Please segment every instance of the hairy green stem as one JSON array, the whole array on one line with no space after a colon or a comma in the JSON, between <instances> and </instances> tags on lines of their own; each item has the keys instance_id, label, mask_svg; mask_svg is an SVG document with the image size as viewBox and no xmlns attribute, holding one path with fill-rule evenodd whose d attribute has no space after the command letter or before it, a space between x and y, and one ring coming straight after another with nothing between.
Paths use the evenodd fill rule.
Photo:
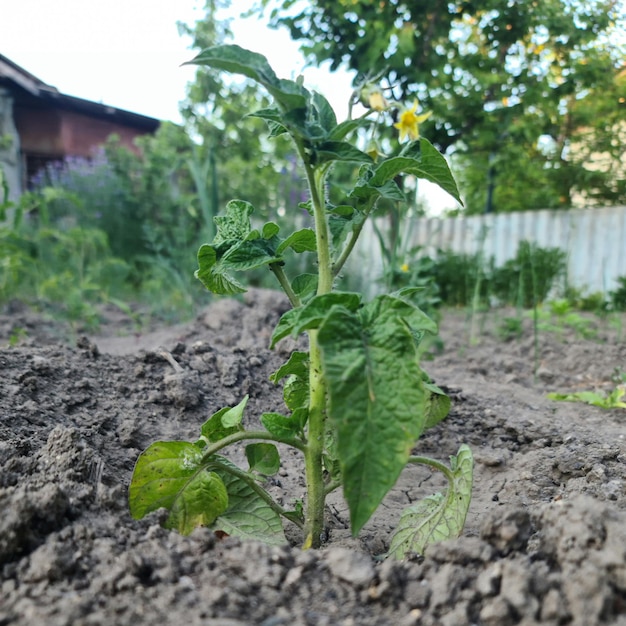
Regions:
<instances>
[{"instance_id":1,"label":"hairy green stem","mask_svg":"<svg viewBox=\"0 0 626 626\"><path fill-rule=\"evenodd\" d=\"M317 340L317 330L310 330L309 335L310 361L310 389L308 431L308 440L305 452L305 470L308 500L306 511L304 548L318 548L321 544L321 538L324 527L324 508L325 498L322 457L324 446L324 438L326 399L326 387L323 375L320 349Z\"/></svg>"},{"instance_id":2,"label":"hairy green stem","mask_svg":"<svg viewBox=\"0 0 626 626\"><path fill-rule=\"evenodd\" d=\"M343 482L339 479L337 479L330 482L325 486L324 491L325 496L326 496L342 486Z\"/></svg>"},{"instance_id":3,"label":"hairy green stem","mask_svg":"<svg viewBox=\"0 0 626 626\"><path fill-rule=\"evenodd\" d=\"M326 383L323 374L321 352L317 338L318 330L308 330L310 367L309 386L310 392L308 426L308 440L305 452L305 469L308 500L305 521L305 533L304 548L316 548L320 546L324 525L324 515L325 493L323 475L323 459L326 410ZM329 293L332 289L333 277L331 263L329 232L325 208L324 189L325 174L323 170L316 170L307 164L305 168L310 189L314 215L318 262L318 295Z\"/></svg>"},{"instance_id":4,"label":"hairy green stem","mask_svg":"<svg viewBox=\"0 0 626 626\"><path fill-rule=\"evenodd\" d=\"M373 207L370 205L364 213L363 220L351 231L347 245L344 248L333 268L333 277L337 277L341 271L344 265L352 252Z\"/></svg>"},{"instance_id":5,"label":"hairy green stem","mask_svg":"<svg viewBox=\"0 0 626 626\"><path fill-rule=\"evenodd\" d=\"M427 465L443 473L451 485L454 481L454 476L452 472L449 467L442 463L436 460L432 459L428 457L420 456L410 456L407 462L414 464L420 464Z\"/></svg>"},{"instance_id":6,"label":"hairy green stem","mask_svg":"<svg viewBox=\"0 0 626 626\"><path fill-rule=\"evenodd\" d=\"M294 292L281 264L277 263L270 263L268 268L273 272L288 298L293 308L298 308L301 304L300 298Z\"/></svg>"},{"instance_id":7,"label":"hairy green stem","mask_svg":"<svg viewBox=\"0 0 626 626\"><path fill-rule=\"evenodd\" d=\"M284 444L295 448L304 453L306 446L301 440L293 438L276 436L266 431L241 431L225 437L214 443L208 444L204 451L202 462L206 462L210 457L218 452L222 449L230 445L243 440L262 440L271 441Z\"/></svg>"}]
</instances>

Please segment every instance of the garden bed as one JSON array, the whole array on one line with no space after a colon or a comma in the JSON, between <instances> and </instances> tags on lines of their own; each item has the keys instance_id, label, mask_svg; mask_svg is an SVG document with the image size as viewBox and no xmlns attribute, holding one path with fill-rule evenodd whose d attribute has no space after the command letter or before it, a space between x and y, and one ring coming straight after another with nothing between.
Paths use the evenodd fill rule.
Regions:
<instances>
[{"instance_id":1,"label":"garden bed","mask_svg":"<svg viewBox=\"0 0 626 626\"><path fill-rule=\"evenodd\" d=\"M171 624L233 626L327 625L356 626L567 624L626 624L626 410L550 401L547 392L609 391L626 368L626 342L600 321L595 338L581 339L571 330L541 333L536 361L529 320L520 338L506 343L497 337L498 314L491 313L481 333L468 340L469 323L462 312L446 312L440 325L444 349L423 367L454 399L450 417L425 435L415 450L444 461L464 442L471 446L476 462L472 503L463 537L433 546L405 562L381 560L403 507L444 487L445 481L425 467L410 467L357 539L350 538L346 508L338 494L329 498L327 543L321 551L301 551L296 544L274 547L233 538L218 538L206 528L184 537L159 527L159 512L135 522L128 513L127 489L137 455L154 440L194 439L206 418L223 406L234 405L249 393L246 423L254 423L262 412L282 410L282 393L267 377L283 363L294 344L284 340L274 352L267 349L272 328L288 304L275 292L251 290L242 301L219 299L190 323L139 334L122 319L112 319L97 336L79 337L71 346L61 341L59 329L18 308L0 319L0 419L0 624L92 625ZM303 464L295 453L284 456L280 472L265 487L286 505L304 492Z\"/></svg>"}]
</instances>

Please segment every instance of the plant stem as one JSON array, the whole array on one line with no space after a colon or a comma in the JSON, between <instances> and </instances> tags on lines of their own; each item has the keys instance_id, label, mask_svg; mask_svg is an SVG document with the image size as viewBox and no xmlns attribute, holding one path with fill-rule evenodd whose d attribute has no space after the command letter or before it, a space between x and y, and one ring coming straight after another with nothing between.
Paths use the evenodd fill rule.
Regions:
<instances>
[{"instance_id":1,"label":"plant stem","mask_svg":"<svg viewBox=\"0 0 626 626\"><path fill-rule=\"evenodd\" d=\"M276 436L266 431L241 431L225 437L214 443L208 444L203 451L203 456L202 463L206 462L209 458L220 450L236 442L244 440L266 440L284 444L295 448L305 453L305 446L301 440L293 438Z\"/></svg>"},{"instance_id":2,"label":"plant stem","mask_svg":"<svg viewBox=\"0 0 626 626\"><path fill-rule=\"evenodd\" d=\"M302 548L316 548L320 546L324 525L324 510L325 498L322 457L324 446L324 440L326 397L326 387L322 371L321 354L317 338L317 329L309 331L310 367L310 389L308 431L308 441L304 452L305 456L305 471L307 491L307 502L305 522L305 540Z\"/></svg>"},{"instance_id":3,"label":"plant stem","mask_svg":"<svg viewBox=\"0 0 626 626\"><path fill-rule=\"evenodd\" d=\"M298 308L301 304L300 298L295 294L287 277L282 267L279 263L270 263L268 268L273 272L288 298L293 308Z\"/></svg>"},{"instance_id":4,"label":"plant stem","mask_svg":"<svg viewBox=\"0 0 626 626\"><path fill-rule=\"evenodd\" d=\"M354 228L351 233L347 244L344 248L333 268L333 277L338 276L351 253L359 237L372 209L371 205L364 213L362 221L356 226Z\"/></svg>"},{"instance_id":5,"label":"plant stem","mask_svg":"<svg viewBox=\"0 0 626 626\"><path fill-rule=\"evenodd\" d=\"M414 464L422 464L427 465L443 473L451 484L454 482L454 476L451 470L444 464L436 460L432 459L428 457L420 456L410 456L407 462Z\"/></svg>"},{"instance_id":6,"label":"plant stem","mask_svg":"<svg viewBox=\"0 0 626 626\"><path fill-rule=\"evenodd\" d=\"M308 330L310 367L309 380L309 394L308 441L304 452L307 496L307 503L305 521L305 537L303 548L318 548L321 544L321 537L324 527L324 515L325 495L323 475L323 458L326 411L326 383L323 374L321 352L317 339L318 330ZM314 212L318 262L318 295L329 293L332 289L333 280L330 251L329 232L325 210L324 191L324 172L313 168L307 164L306 169Z\"/></svg>"}]
</instances>

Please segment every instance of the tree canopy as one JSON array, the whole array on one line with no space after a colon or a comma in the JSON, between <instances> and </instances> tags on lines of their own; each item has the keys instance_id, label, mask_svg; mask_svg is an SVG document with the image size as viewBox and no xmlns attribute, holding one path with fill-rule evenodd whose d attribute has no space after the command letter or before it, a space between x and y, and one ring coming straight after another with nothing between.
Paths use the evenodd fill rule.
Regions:
<instances>
[{"instance_id":1,"label":"tree canopy","mask_svg":"<svg viewBox=\"0 0 626 626\"><path fill-rule=\"evenodd\" d=\"M582 192L603 200L624 199L624 191L611 184L609 170L586 167L585 158L605 146L612 155L625 148L607 122L624 120L623 82L615 80L625 61L625 37L619 35L624 18L622 5L616 0L487 0L465 1L423 0L312 0L304 4L295 0L262 0L263 7L270 8L270 22L275 26L286 26L294 39L302 41L302 49L312 63L330 62L333 69L343 65L357 71L357 83L376 77L396 100L419 98L422 108L433 112L423 132L441 150L457 158L468 181L482 181L482 196L487 193L490 172L495 181L496 210L517 209L508 178L517 171L524 188L534 190L539 183L547 185L540 194L525 194L526 208L571 205L574 194ZM477 194L470 193L469 210L483 210Z\"/></svg>"}]
</instances>

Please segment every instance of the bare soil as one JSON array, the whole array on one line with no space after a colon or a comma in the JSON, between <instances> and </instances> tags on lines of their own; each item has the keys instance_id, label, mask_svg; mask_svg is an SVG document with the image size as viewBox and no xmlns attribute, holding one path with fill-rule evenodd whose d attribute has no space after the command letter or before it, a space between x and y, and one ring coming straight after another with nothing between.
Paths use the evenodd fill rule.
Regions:
<instances>
[{"instance_id":1,"label":"bare soil","mask_svg":"<svg viewBox=\"0 0 626 626\"><path fill-rule=\"evenodd\" d=\"M626 624L626 411L550 401L546 393L612 388L615 370L626 370L626 342L599 322L596 339L547 333L541 334L539 367L534 377L533 338L527 327L521 339L505 343L494 334L500 313L489 316L477 343L468 341L468 324L463 313L446 312L440 326L444 349L423 366L454 400L450 416L421 439L416 451L445 461L464 441L472 447L476 462L472 505L463 537L431 546L424 554L400 563L382 559L401 511L408 504L445 486L440 477L427 469L409 468L357 540L349 536L346 508L338 495L328 502L328 543L321 551L301 551L295 544L276 547L231 538L219 539L209 529L198 529L188 538L160 528L160 511L136 522L127 511L127 489L137 455L154 440L196 439L200 425L212 412L250 396L246 420L252 425L263 411L281 410L281 390L267 380L294 346L285 340L275 352L267 349L271 329L287 305L278 293L253 289L240 301L226 299L215 302L190 323L136 335L128 321L111 315L98 336L80 337L71 345L62 341L62 329L17 306L0 318L0 602L0 625L92 626L172 624L230 626L355 626L566 625ZM285 454L279 474L266 488L286 504L303 494L303 466L297 454ZM9 347L10 338L22 337L17 346Z\"/></svg>"}]
</instances>

